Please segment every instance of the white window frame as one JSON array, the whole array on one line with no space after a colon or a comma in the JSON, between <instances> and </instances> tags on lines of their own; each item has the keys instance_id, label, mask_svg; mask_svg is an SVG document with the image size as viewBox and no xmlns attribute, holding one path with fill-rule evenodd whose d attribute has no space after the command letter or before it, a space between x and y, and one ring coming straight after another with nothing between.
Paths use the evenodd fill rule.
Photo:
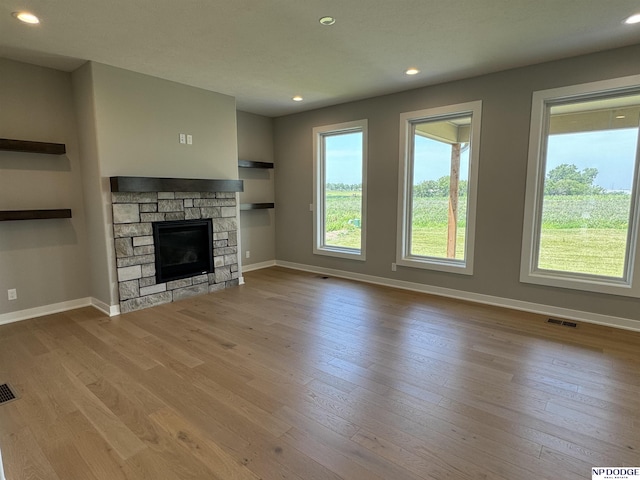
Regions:
<instances>
[{"instance_id":1,"label":"white window frame","mask_svg":"<svg viewBox=\"0 0 640 480\"><path fill-rule=\"evenodd\" d=\"M367 190L368 124L367 118L354 121L316 127L313 128L313 158L314 164L313 193L314 203L312 207L313 211L313 234L314 240L313 253L317 254L356 260L366 261ZM325 244L325 189L326 181L324 142L324 137L339 134L351 133L354 132L362 132L362 170L361 221L360 225L361 231L361 245L360 249L334 246Z\"/></svg>"},{"instance_id":2,"label":"white window frame","mask_svg":"<svg viewBox=\"0 0 640 480\"><path fill-rule=\"evenodd\" d=\"M542 285L625 296L640 297L640 281L634 279L640 279L639 262L634 261L638 256L638 226L640 221L639 188L640 146L639 142L632 186L630 221L627 243L625 273L622 279L596 275L546 270L537 267L541 226L541 218L546 165L546 149L548 134L548 117L551 106L563 103L584 101L614 94L635 93L640 92L640 75L626 77L533 92L526 189L520 278L520 282Z\"/></svg>"},{"instance_id":3,"label":"white window frame","mask_svg":"<svg viewBox=\"0 0 640 480\"><path fill-rule=\"evenodd\" d=\"M396 260L397 265L469 275L473 274L477 193L477 185L479 161L482 100L404 113L400 114L400 147L398 221L398 230ZM464 260L412 255L410 251L410 230L412 223L413 130L413 125L428 120L444 120L466 114L471 115L471 129L469 163L469 173L467 199L467 213Z\"/></svg>"}]
</instances>

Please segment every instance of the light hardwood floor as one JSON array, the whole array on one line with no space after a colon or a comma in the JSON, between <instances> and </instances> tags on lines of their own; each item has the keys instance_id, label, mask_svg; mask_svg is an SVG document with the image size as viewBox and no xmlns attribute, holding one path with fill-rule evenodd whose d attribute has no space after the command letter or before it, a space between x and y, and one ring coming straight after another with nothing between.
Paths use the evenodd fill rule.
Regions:
<instances>
[{"instance_id":1,"label":"light hardwood floor","mask_svg":"<svg viewBox=\"0 0 640 480\"><path fill-rule=\"evenodd\" d=\"M246 285L110 319L90 307L0 327L0 383L9 382L19 391L20 399L0 406L0 444L7 480L59 479L64 480L288 479L305 480L502 479L506 480L591 479L591 466L640 466L640 334L585 324L574 329L548 324L543 316L461 302L277 268L246 273Z\"/></svg>"}]
</instances>

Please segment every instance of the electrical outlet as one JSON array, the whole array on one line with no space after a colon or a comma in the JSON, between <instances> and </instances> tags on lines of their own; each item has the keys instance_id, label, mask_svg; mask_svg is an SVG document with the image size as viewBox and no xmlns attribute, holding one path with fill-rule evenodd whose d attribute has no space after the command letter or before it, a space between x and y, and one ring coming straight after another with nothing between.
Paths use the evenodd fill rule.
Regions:
<instances>
[{"instance_id":1,"label":"electrical outlet","mask_svg":"<svg viewBox=\"0 0 640 480\"><path fill-rule=\"evenodd\" d=\"M180 133L179 136L179 143L182 144L186 144L186 135L184 133Z\"/></svg>"},{"instance_id":2,"label":"electrical outlet","mask_svg":"<svg viewBox=\"0 0 640 480\"><path fill-rule=\"evenodd\" d=\"M187 134L186 139L186 141L188 145L192 145L193 143L193 136L191 134Z\"/></svg>"},{"instance_id":3,"label":"electrical outlet","mask_svg":"<svg viewBox=\"0 0 640 480\"><path fill-rule=\"evenodd\" d=\"M9 289L8 292L8 300L16 300L17 298L17 290L15 289Z\"/></svg>"},{"instance_id":4,"label":"electrical outlet","mask_svg":"<svg viewBox=\"0 0 640 480\"><path fill-rule=\"evenodd\" d=\"M250 258L250 252L248 249L245 254L245 258L248 259Z\"/></svg>"},{"instance_id":5,"label":"electrical outlet","mask_svg":"<svg viewBox=\"0 0 640 480\"><path fill-rule=\"evenodd\" d=\"M396 263L392 263L391 266L391 270L395 272L397 270L397 266Z\"/></svg>"}]
</instances>

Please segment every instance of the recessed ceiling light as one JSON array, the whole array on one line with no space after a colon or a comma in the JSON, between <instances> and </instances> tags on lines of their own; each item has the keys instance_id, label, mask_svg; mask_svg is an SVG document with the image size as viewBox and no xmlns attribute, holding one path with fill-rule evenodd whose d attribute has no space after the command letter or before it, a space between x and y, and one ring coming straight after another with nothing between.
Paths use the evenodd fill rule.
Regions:
<instances>
[{"instance_id":1,"label":"recessed ceiling light","mask_svg":"<svg viewBox=\"0 0 640 480\"><path fill-rule=\"evenodd\" d=\"M298 102L302 101L303 99L303 97L299 95L295 95L297 96L292 97L292 100Z\"/></svg>"},{"instance_id":2,"label":"recessed ceiling light","mask_svg":"<svg viewBox=\"0 0 640 480\"><path fill-rule=\"evenodd\" d=\"M37 16L34 15L28 12L14 12L13 15L14 17L23 22L29 24L38 24L41 22L40 21Z\"/></svg>"},{"instance_id":3,"label":"recessed ceiling light","mask_svg":"<svg viewBox=\"0 0 640 480\"><path fill-rule=\"evenodd\" d=\"M624 22L626 24L633 24L640 23L640 14L634 14L626 19Z\"/></svg>"},{"instance_id":4,"label":"recessed ceiling light","mask_svg":"<svg viewBox=\"0 0 640 480\"><path fill-rule=\"evenodd\" d=\"M336 20L334 17L330 16L324 16L319 19L319 23L325 26L330 26L334 24L335 24Z\"/></svg>"},{"instance_id":5,"label":"recessed ceiling light","mask_svg":"<svg viewBox=\"0 0 640 480\"><path fill-rule=\"evenodd\" d=\"M413 68L408 68L405 72L406 75L415 75L419 73L420 71L419 69L415 68L411 67Z\"/></svg>"},{"instance_id":6,"label":"recessed ceiling light","mask_svg":"<svg viewBox=\"0 0 640 480\"><path fill-rule=\"evenodd\" d=\"M618 115L614 118L619 119L623 119L627 117L624 115Z\"/></svg>"}]
</instances>

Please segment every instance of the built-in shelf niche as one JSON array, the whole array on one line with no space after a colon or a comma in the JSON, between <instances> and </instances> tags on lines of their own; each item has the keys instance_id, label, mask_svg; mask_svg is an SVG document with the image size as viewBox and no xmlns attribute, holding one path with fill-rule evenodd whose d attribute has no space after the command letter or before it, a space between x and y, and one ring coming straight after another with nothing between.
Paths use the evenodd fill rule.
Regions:
<instances>
[{"instance_id":1,"label":"built-in shelf niche","mask_svg":"<svg viewBox=\"0 0 640 480\"><path fill-rule=\"evenodd\" d=\"M238 160L238 166L242 168L255 168L270 169L274 168L274 164L270 162L251 161L245 160Z\"/></svg>"},{"instance_id":2,"label":"built-in shelf niche","mask_svg":"<svg viewBox=\"0 0 640 480\"><path fill-rule=\"evenodd\" d=\"M242 211L253 210L270 209L275 207L275 203L264 202L266 203L244 203L240 204L240 210Z\"/></svg>"},{"instance_id":3,"label":"built-in shelf niche","mask_svg":"<svg viewBox=\"0 0 640 480\"><path fill-rule=\"evenodd\" d=\"M238 166L241 168L264 169L274 169L274 163L270 162L253 161L245 160L238 160ZM275 204L272 202L263 202L259 203L240 203L240 211L259 210L270 209L275 208Z\"/></svg>"},{"instance_id":4,"label":"built-in shelf niche","mask_svg":"<svg viewBox=\"0 0 640 480\"><path fill-rule=\"evenodd\" d=\"M66 153L66 145L61 143L41 142L22 140L0 138L0 151L6 151L43 154L52 155L62 155ZM38 220L47 219L59 219L72 218L71 209L45 209L43 210L8 210L0 211L0 221Z\"/></svg>"},{"instance_id":5,"label":"built-in shelf niche","mask_svg":"<svg viewBox=\"0 0 640 480\"><path fill-rule=\"evenodd\" d=\"M58 155L62 155L66 153L66 148L65 144L46 142L41 142L21 140L0 138L0 150L7 151L34 153Z\"/></svg>"},{"instance_id":6,"label":"built-in shelf niche","mask_svg":"<svg viewBox=\"0 0 640 480\"><path fill-rule=\"evenodd\" d=\"M51 219L63 219L72 218L71 209L47 209L45 210L18 210L0 211L0 221L36 220Z\"/></svg>"}]
</instances>

